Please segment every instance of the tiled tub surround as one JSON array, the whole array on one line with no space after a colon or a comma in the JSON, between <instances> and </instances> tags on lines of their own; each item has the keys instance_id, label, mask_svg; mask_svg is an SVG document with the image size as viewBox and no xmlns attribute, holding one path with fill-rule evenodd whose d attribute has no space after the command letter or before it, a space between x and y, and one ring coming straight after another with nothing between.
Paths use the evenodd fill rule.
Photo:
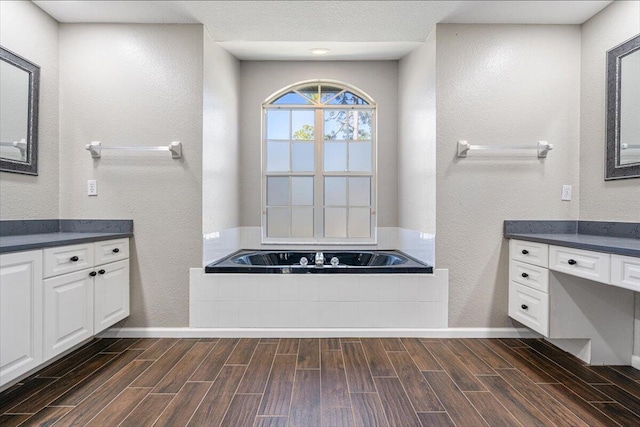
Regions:
<instances>
[{"instance_id":1,"label":"tiled tub surround","mask_svg":"<svg viewBox=\"0 0 640 427\"><path fill-rule=\"evenodd\" d=\"M632 361L634 306L634 291L640 291L640 223L627 223L568 221L505 221L504 236L510 239L509 316L538 332L558 346L592 364L628 364Z\"/></svg>"},{"instance_id":2,"label":"tiled tub surround","mask_svg":"<svg viewBox=\"0 0 640 427\"><path fill-rule=\"evenodd\" d=\"M299 331L313 329L316 335L338 336L354 329L379 329L383 328L412 329L446 328L448 324L448 270L436 269L433 274L333 274L329 275L255 274L205 274L203 269L190 269L190 328L276 328L281 330L293 328Z\"/></svg>"},{"instance_id":3,"label":"tiled tub surround","mask_svg":"<svg viewBox=\"0 0 640 427\"><path fill-rule=\"evenodd\" d=\"M133 220L72 220L68 219L60 220L0 220L0 253L12 252L83 243L131 237L133 236Z\"/></svg>"}]
</instances>

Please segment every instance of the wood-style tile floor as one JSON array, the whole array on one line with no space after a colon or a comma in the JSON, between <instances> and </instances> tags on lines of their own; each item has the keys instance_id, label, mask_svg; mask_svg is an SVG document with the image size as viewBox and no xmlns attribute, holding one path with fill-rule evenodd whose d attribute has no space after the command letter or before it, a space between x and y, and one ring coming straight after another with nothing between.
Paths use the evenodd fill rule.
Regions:
<instances>
[{"instance_id":1,"label":"wood-style tile floor","mask_svg":"<svg viewBox=\"0 0 640 427\"><path fill-rule=\"evenodd\" d=\"M541 340L494 339L354 339L98 339L0 394L0 426L56 425L149 426L290 426L305 427L328 426L617 426L640 426L640 372L628 366L591 367Z\"/></svg>"}]
</instances>

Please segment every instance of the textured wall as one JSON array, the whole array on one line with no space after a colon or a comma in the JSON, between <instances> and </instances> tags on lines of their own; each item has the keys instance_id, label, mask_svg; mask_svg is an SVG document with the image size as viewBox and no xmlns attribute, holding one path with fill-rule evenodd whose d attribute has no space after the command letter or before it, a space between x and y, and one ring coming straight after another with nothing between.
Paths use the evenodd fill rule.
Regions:
<instances>
[{"instance_id":1,"label":"textured wall","mask_svg":"<svg viewBox=\"0 0 640 427\"><path fill-rule=\"evenodd\" d=\"M399 126L398 169L398 227L436 235L436 31L433 31L425 43L402 59L399 64L399 104L398 108Z\"/></svg>"},{"instance_id":2,"label":"textured wall","mask_svg":"<svg viewBox=\"0 0 640 427\"><path fill-rule=\"evenodd\" d=\"M240 226L239 151L238 139L239 89L239 61L225 50L215 44L206 30L204 30L204 52L203 99L203 184L202 205L203 217L203 234Z\"/></svg>"},{"instance_id":3,"label":"textured wall","mask_svg":"<svg viewBox=\"0 0 640 427\"><path fill-rule=\"evenodd\" d=\"M188 326L188 268L200 265L202 249L202 173L203 29L197 25L137 25L63 24L60 28L60 217L65 218L111 218L134 219L134 231L131 250L131 315L125 326ZM93 160L83 146L93 140L102 141L105 146L146 146L167 145L172 141L183 141L183 159L173 160L168 153L147 153L106 152L100 160ZM87 197L86 179L97 179L98 197Z\"/></svg>"},{"instance_id":4,"label":"textured wall","mask_svg":"<svg viewBox=\"0 0 640 427\"><path fill-rule=\"evenodd\" d=\"M497 327L510 325L507 314L508 282L508 244L501 236L504 219L576 219L578 215L578 191L574 191L574 201L560 201L561 184L578 184L579 111L580 95L580 26L489 25L437 25L437 226L436 243L437 267L450 269L450 327ZM456 158L457 140L467 140L473 144L535 145L538 140L547 140L556 146L547 159L539 160L535 156L520 158Z\"/></svg>"},{"instance_id":5,"label":"textured wall","mask_svg":"<svg viewBox=\"0 0 640 427\"><path fill-rule=\"evenodd\" d=\"M39 113L39 125L38 176L0 172L0 219L34 219L57 218L59 206L58 193L58 176L59 168L58 161L59 99L58 23L30 1L1 1L0 6L0 45L40 66L41 71Z\"/></svg>"},{"instance_id":6,"label":"textured wall","mask_svg":"<svg viewBox=\"0 0 640 427\"><path fill-rule=\"evenodd\" d=\"M582 25L581 109L580 182L580 219L587 220L622 221L640 221L640 179L604 181L605 144L606 138L606 51L640 33L640 1L614 2ZM640 294L636 292L636 321L634 347L634 354L640 355Z\"/></svg>"},{"instance_id":7,"label":"textured wall","mask_svg":"<svg viewBox=\"0 0 640 427\"><path fill-rule=\"evenodd\" d=\"M580 111L581 115L580 143L580 220L640 221L640 179L604 181L605 148L606 138L606 51L640 33L640 1L619 1L614 2L588 21L582 27L581 99Z\"/></svg>"},{"instance_id":8,"label":"textured wall","mask_svg":"<svg viewBox=\"0 0 640 427\"><path fill-rule=\"evenodd\" d=\"M398 189L397 174L397 141L398 61L352 62L343 61L337 62L266 62L244 61L241 64L240 162L241 184L241 225L246 226L261 226L261 107L264 100L270 95L286 86L309 79L333 79L354 85L368 94L376 101L378 109L378 217L377 226L382 227L397 227L397 195Z\"/></svg>"}]
</instances>

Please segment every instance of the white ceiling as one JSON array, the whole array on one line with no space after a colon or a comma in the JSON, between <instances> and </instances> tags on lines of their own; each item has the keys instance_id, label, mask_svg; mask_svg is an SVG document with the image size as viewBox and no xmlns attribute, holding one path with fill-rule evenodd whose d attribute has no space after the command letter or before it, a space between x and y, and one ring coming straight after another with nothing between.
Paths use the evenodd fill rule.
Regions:
<instances>
[{"instance_id":1,"label":"white ceiling","mask_svg":"<svg viewBox=\"0 0 640 427\"><path fill-rule=\"evenodd\" d=\"M582 24L612 1L330 1L33 1L61 23L203 23L215 41L242 60L294 60L397 59L403 56L424 41L437 23ZM311 56L309 48L324 47L331 49L329 53L320 57Z\"/></svg>"}]
</instances>

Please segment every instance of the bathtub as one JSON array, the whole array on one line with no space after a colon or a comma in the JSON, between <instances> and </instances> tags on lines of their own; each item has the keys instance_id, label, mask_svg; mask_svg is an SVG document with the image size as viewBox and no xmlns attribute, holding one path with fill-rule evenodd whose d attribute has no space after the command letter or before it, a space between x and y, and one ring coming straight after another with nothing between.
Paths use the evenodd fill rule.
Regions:
<instances>
[{"instance_id":1,"label":"bathtub","mask_svg":"<svg viewBox=\"0 0 640 427\"><path fill-rule=\"evenodd\" d=\"M205 267L205 273L292 274L433 274L433 267L419 261L399 251L324 251L320 252L302 251L257 251L241 250L219 261L210 264ZM317 253L323 254L324 262L321 266L316 266L315 261Z\"/></svg>"}]
</instances>

